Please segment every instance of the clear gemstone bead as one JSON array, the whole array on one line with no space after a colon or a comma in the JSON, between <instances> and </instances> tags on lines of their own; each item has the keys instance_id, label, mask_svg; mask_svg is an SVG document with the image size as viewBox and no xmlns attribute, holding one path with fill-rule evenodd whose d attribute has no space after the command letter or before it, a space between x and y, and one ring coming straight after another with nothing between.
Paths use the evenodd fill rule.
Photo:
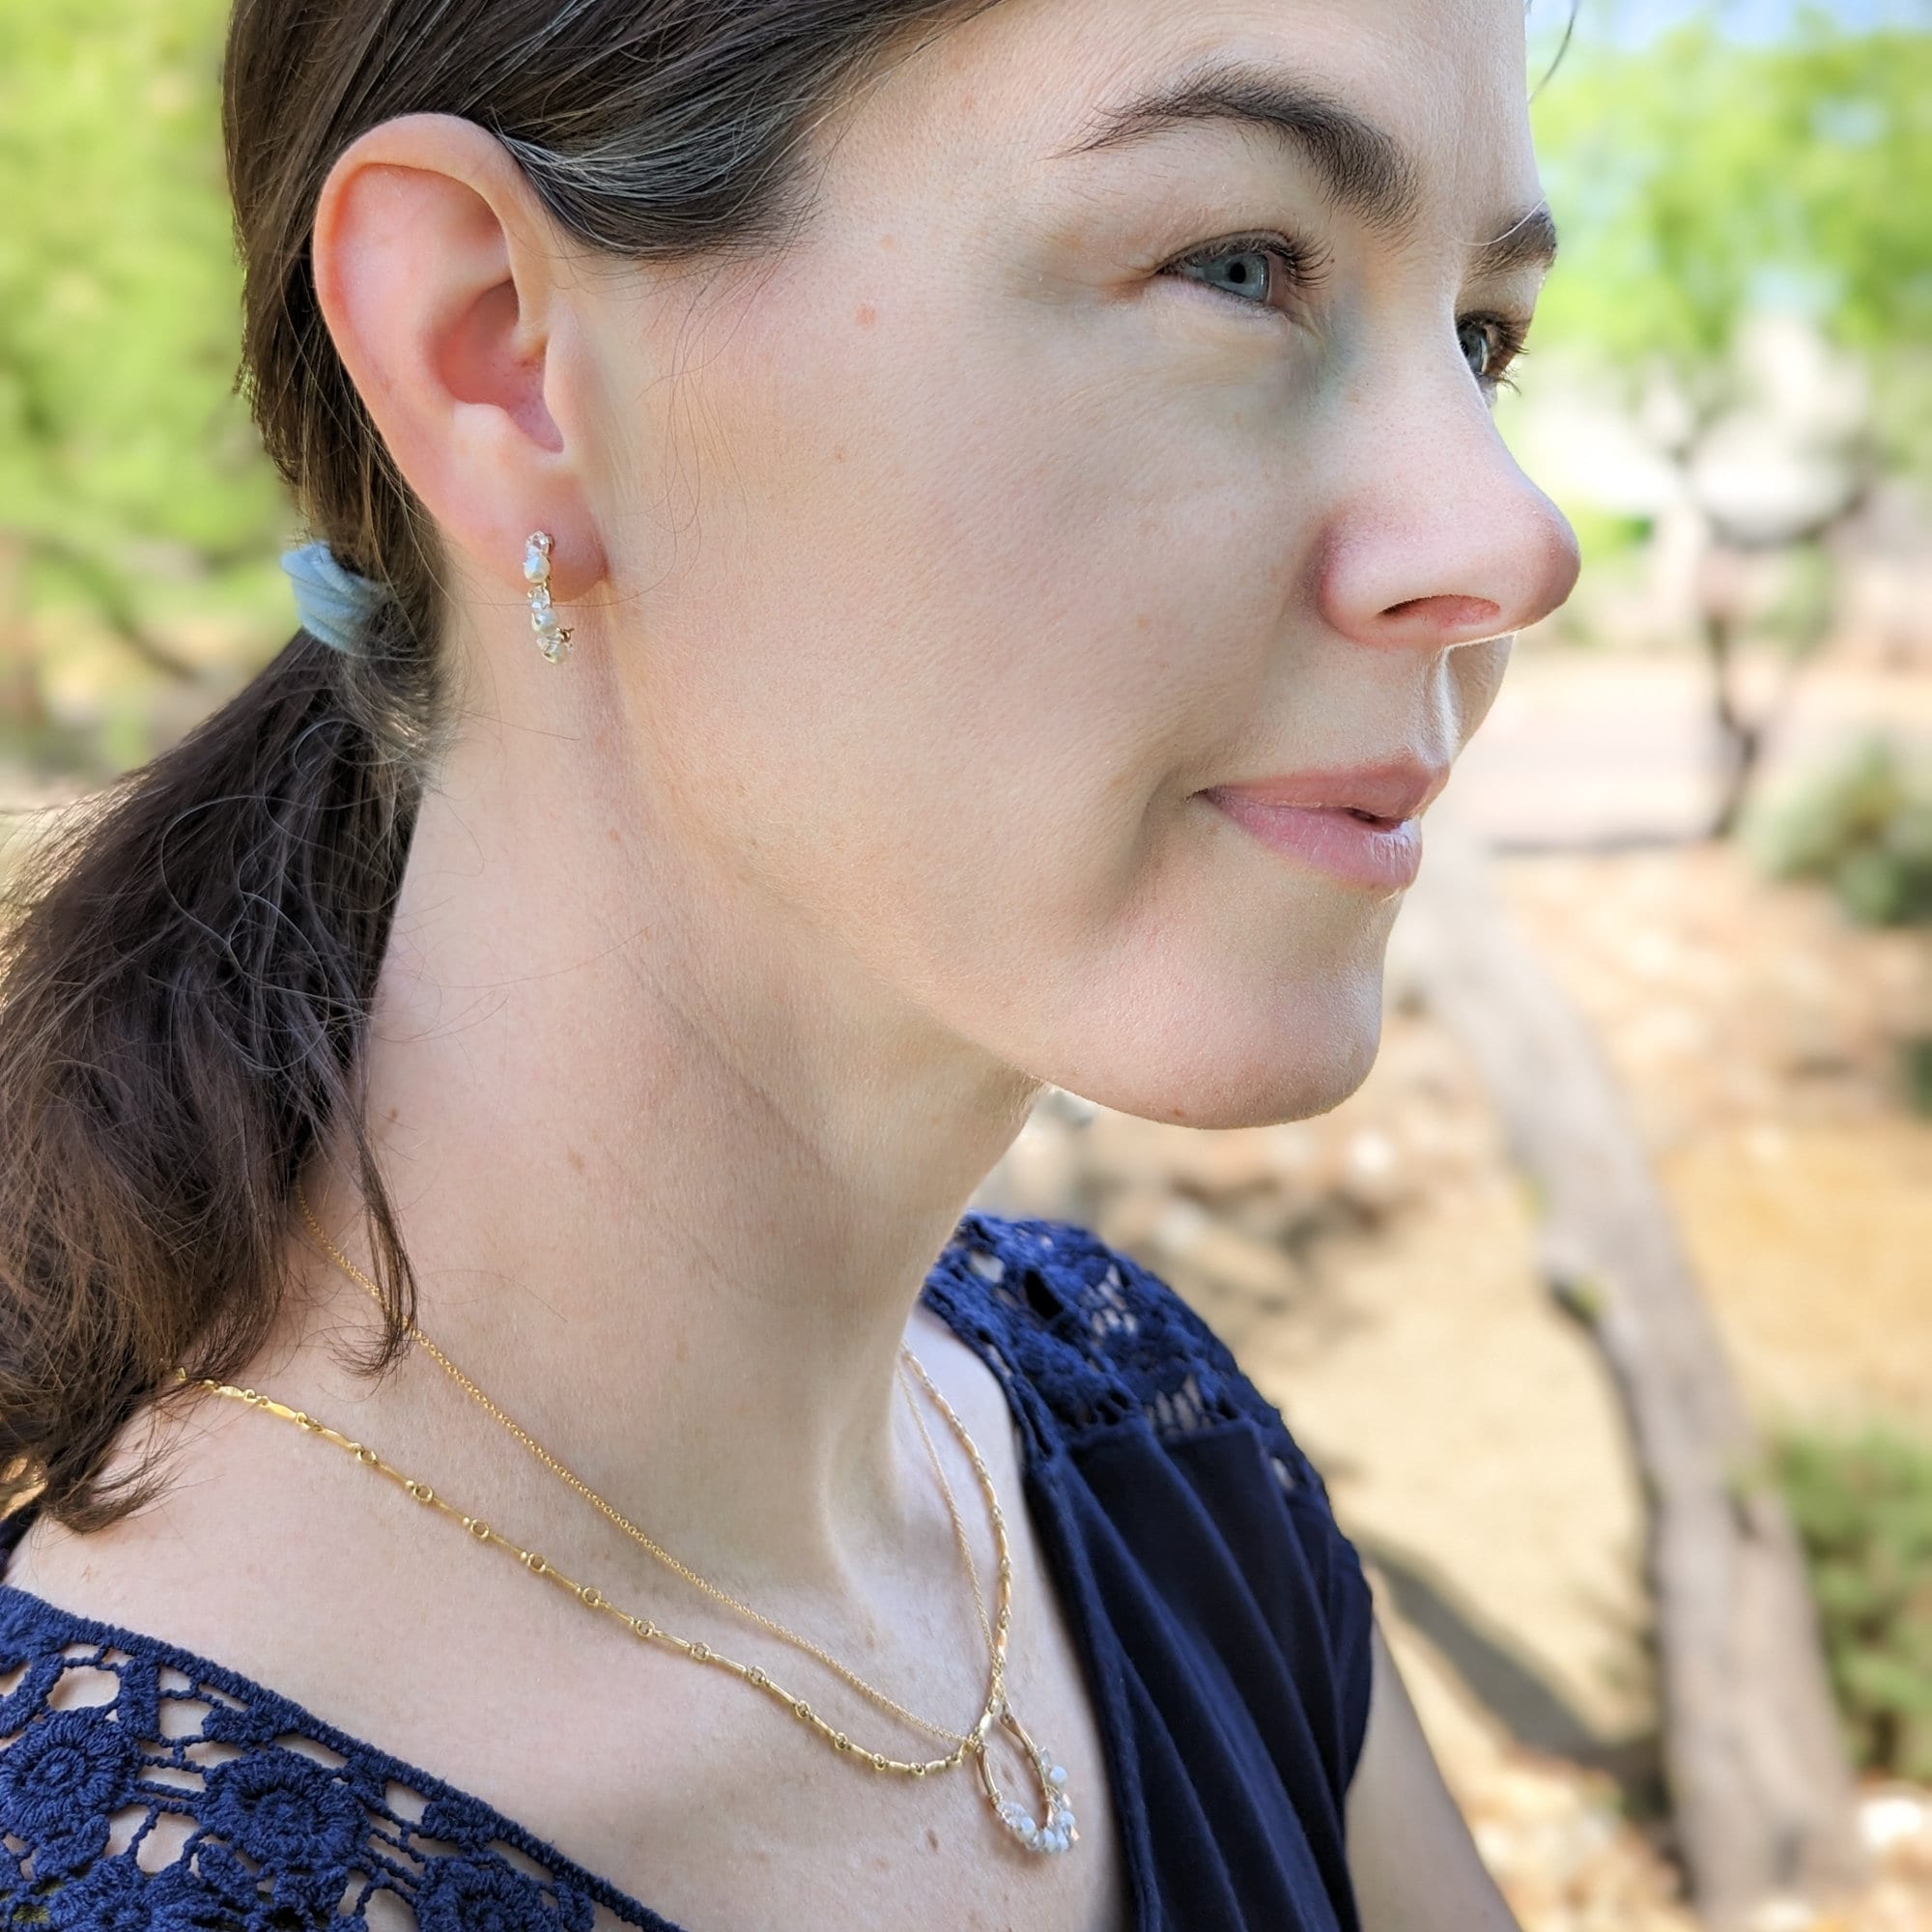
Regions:
<instances>
[{"instance_id":1,"label":"clear gemstone bead","mask_svg":"<svg viewBox=\"0 0 1932 1932\"><path fill-rule=\"evenodd\" d=\"M1055 1765L1046 1774L1047 1782L1057 1790L1063 1788L1067 1780L1067 1773L1064 1766Z\"/></svg>"},{"instance_id":2,"label":"clear gemstone bead","mask_svg":"<svg viewBox=\"0 0 1932 1932\"><path fill-rule=\"evenodd\" d=\"M548 575L550 566L546 551L534 544L526 546L522 569L527 582L540 582Z\"/></svg>"}]
</instances>

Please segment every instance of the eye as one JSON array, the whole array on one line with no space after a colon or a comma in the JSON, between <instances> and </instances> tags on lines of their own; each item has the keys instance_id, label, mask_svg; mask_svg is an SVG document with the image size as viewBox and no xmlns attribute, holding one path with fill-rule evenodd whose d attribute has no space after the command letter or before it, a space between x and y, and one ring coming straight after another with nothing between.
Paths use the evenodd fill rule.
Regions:
<instances>
[{"instance_id":1,"label":"eye","mask_svg":"<svg viewBox=\"0 0 1932 1932\"><path fill-rule=\"evenodd\" d=\"M1252 235L1229 238L1167 263L1160 271L1201 281L1244 305L1257 308L1275 306L1277 297L1305 297L1323 280L1326 259L1280 235Z\"/></svg>"},{"instance_id":2,"label":"eye","mask_svg":"<svg viewBox=\"0 0 1932 1932\"><path fill-rule=\"evenodd\" d=\"M1463 317L1458 324L1458 340L1469 367L1486 395L1492 395L1498 387L1517 385L1505 372L1523 353L1527 325L1518 320L1494 314L1479 314Z\"/></svg>"}]
</instances>

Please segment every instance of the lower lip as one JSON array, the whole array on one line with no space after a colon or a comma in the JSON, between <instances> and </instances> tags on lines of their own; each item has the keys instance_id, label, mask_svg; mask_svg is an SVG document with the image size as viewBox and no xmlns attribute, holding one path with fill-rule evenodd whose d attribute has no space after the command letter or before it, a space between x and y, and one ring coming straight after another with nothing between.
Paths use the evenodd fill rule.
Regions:
<instances>
[{"instance_id":1,"label":"lower lip","mask_svg":"<svg viewBox=\"0 0 1932 1932\"><path fill-rule=\"evenodd\" d=\"M1227 815L1267 844L1335 877L1353 883L1388 889L1409 887L1419 872L1422 850L1420 821L1413 817L1392 823L1373 823L1353 817L1348 810L1268 805L1239 794L1210 790L1203 795Z\"/></svg>"}]
</instances>

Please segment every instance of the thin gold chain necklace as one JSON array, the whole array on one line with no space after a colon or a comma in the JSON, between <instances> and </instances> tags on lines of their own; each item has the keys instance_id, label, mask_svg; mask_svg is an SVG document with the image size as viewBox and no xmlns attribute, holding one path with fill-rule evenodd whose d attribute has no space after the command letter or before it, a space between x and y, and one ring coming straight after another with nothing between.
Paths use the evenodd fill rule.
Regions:
<instances>
[{"instance_id":1,"label":"thin gold chain necklace","mask_svg":"<svg viewBox=\"0 0 1932 1932\"><path fill-rule=\"evenodd\" d=\"M718 1589L657 1545L516 1423L413 1322L410 1336L546 1469L588 1501L625 1534L706 1594L822 1662L849 1684L916 1726L955 1744L944 1759L904 1761L858 1746L763 1670L724 1657L704 1643L676 1637L649 1619L628 1615L592 1585L573 1583L538 1553L519 1547L386 1463L374 1452L305 1414L250 1390L204 1379L202 1387L282 1417L334 1443L404 1488L410 1495L453 1517L477 1541L500 1546L533 1575L555 1581L589 1608L611 1615L641 1639L662 1641L696 1661L724 1667L776 1698L838 1751L855 1754L875 1770L923 1776L950 1769L973 1755L988 1804L1009 1832L1028 1849L1045 1853L1065 1851L1079 1838L1065 1788L1066 1773L1033 1740L1009 1706L1004 1681L1013 1571L1002 1514L989 1471L965 1426L910 1349L901 1344L900 1386L941 1488L972 1587L990 1660L988 1694L976 1724L964 1734L929 1723L866 1682L809 1640ZM999 1610L989 1621L970 1546L949 1481L902 1370L909 1363L961 1442L985 1493L998 1548ZM992 1774L987 1739L996 1720L1014 1738L1035 1773L1042 1800L1038 1823L1018 1802L1002 1797ZM298 1183L296 1195L305 1221L331 1259L381 1304L380 1289L325 1235Z\"/></svg>"}]
</instances>

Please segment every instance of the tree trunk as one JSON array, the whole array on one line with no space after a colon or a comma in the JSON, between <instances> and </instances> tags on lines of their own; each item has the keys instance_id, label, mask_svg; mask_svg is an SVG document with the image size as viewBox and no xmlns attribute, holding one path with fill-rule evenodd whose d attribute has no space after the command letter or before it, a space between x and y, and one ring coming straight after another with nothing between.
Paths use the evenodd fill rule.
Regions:
<instances>
[{"instance_id":1,"label":"tree trunk","mask_svg":"<svg viewBox=\"0 0 1932 1932\"><path fill-rule=\"evenodd\" d=\"M1538 1204L1538 1264L1549 1289L1596 1339L1612 1378L1647 1493L1650 1580L1656 1605L1664 1759L1683 1861L1695 1902L1714 1927L1731 1928L1775 1895L1819 1895L1859 1877L1863 1861L1853 1820L1851 1784L1800 1550L1662 1195L1591 1029L1512 926L1478 839L1438 809L1428 817L1428 858L1404 912L1402 942L1427 1002L1474 1054Z\"/></svg>"},{"instance_id":2,"label":"tree trunk","mask_svg":"<svg viewBox=\"0 0 1932 1932\"><path fill-rule=\"evenodd\" d=\"M1736 687L1736 617L1728 608L1713 607L1704 611L1702 624L1705 647L1711 669L1714 715L1719 737L1719 799L1708 836L1719 840L1733 836L1756 773L1764 738L1760 724L1745 715Z\"/></svg>"}]
</instances>

